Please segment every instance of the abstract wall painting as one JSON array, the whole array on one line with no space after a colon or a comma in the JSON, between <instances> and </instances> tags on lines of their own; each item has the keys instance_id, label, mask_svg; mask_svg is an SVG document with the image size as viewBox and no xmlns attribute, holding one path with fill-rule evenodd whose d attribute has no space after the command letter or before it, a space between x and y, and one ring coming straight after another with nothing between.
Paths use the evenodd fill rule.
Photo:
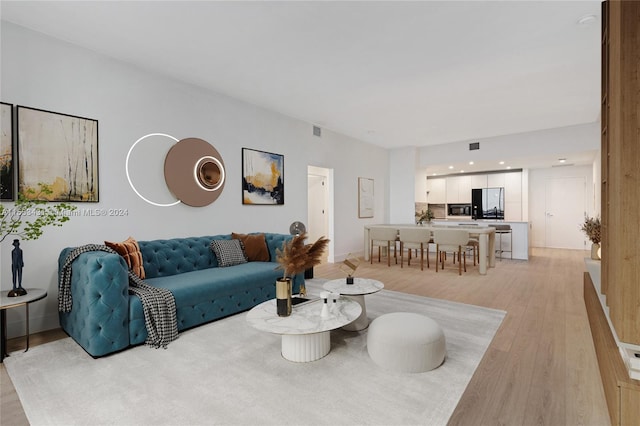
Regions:
<instances>
[{"instance_id":1,"label":"abstract wall painting","mask_svg":"<svg viewBox=\"0 0 640 426\"><path fill-rule=\"evenodd\" d=\"M242 196L243 204L262 205L284 205L284 155L277 154L245 148L242 148Z\"/></svg>"},{"instance_id":2,"label":"abstract wall painting","mask_svg":"<svg viewBox=\"0 0 640 426\"><path fill-rule=\"evenodd\" d=\"M18 146L18 190L27 195L30 188L35 191L34 197L43 198L49 201L99 202L98 145L98 124L97 120L25 107L17 106ZM42 197L38 187L42 182L51 189L52 193Z\"/></svg>"},{"instance_id":3,"label":"abstract wall painting","mask_svg":"<svg viewBox=\"0 0 640 426\"><path fill-rule=\"evenodd\" d=\"M14 200L14 196L13 141L13 105L0 102L0 200L6 201L10 201Z\"/></svg>"}]
</instances>

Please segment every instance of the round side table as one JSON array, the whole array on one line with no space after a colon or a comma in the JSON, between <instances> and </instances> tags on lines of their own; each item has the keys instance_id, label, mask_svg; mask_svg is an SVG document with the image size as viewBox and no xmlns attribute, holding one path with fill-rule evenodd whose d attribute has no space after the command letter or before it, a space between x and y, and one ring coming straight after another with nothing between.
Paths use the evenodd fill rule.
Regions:
<instances>
[{"instance_id":1,"label":"round side table","mask_svg":"<svg viewBox=\"0 0 640 426\"><path fill-rule=\"evenodd\" d=\"M6 340L7 336L6 311L9 309L21 306L25 306L26 318L26 346L25 353L29 348L29 304L47 297L47 293L44 289L26 288L27 294L23 296L13 297L8 297L9 290L0 292L0 313L2 325L0 327L0 362L2 362L5 356L9 356L6 352Z\"/></svg>"},{"instance_id":2,"label":"round side table","mask_svg":"<svg viewBox=\"0 0 640 426\"><path fill-rule=\"evenodd\" d=\"M362 312L358 318L353 322L343 327L344 330L353 331L358 331L366 329L369 325L369 321L366 314L365 295L375 293L383 289L385 284L377 280L364 278L354 278L354 284L346 284L346 278L328 281L324 283L323 288L328 291L341 294L359 303L362 308Z\"/></svg>"}]
</instances>

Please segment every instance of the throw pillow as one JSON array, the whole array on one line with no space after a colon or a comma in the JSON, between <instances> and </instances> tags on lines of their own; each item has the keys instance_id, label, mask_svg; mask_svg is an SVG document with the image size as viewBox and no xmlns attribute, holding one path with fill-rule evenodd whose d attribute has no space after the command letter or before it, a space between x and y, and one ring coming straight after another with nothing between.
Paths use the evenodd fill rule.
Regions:
<instances>
[{"instance_id":1,"label":"throw pillow","mask_svg":"<svg viewBox=\"0 0 640 426\"><path fill-rule=\"evenodd\" d=\"M217 259L219 267L226 267L240 264L247 263L247 259L242 241L235 239L230 240L213 240L210 245L210 247L214 253Z\"/></svg>"},{"instance_id":2,"label":"throw pillow","mask_svg":"<svg viewBox=\"0 0 640 426\"><path fill-rule=\"evenodd\" d=\"M122 256L131 270L143 280L145 277L145 271L144 271L142 254L136 240L130 237L123 242L118 243L116 242L105 241L105 245L111 248Z\"/></svg>"},{"instance_id":3,"label":"throw pillow","mask_svg":"<svg viewBox=\"0 0 640 426\"><path fill-rule=\"evenodd\" d=\"M251 235L232 233L232 238L235 239L241 240L243 243L248 261L270 262L270 257L264 233Z\"/></svg>"}]
</instances>

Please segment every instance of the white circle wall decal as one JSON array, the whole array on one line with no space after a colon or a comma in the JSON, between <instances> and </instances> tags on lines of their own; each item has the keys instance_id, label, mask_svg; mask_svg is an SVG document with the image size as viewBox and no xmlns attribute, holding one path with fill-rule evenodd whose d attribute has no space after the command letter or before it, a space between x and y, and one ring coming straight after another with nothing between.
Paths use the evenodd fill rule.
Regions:
<instances>
[{"instance_id":1,"label":"white circle wall decal","mask_svg":"<svg viewBox=\"0 0 640 426\"><path fill-rule=\"evenodd\" d=\"M132 182L129 171L129 160L132 152L136 145L140 142L149 137L158 136L166 137L178 142L178 140L172 136L166 134L160 133L152 133L144 136L138 139L130 148L127 154L125 166L127 179L129 184L132 189L140 198L146 202L155 206L162 207L168 207L176 205L182 202L178 200L172 203L158 203L150 200L144 197L135 187Z\"/></svg>"}]
</instances>

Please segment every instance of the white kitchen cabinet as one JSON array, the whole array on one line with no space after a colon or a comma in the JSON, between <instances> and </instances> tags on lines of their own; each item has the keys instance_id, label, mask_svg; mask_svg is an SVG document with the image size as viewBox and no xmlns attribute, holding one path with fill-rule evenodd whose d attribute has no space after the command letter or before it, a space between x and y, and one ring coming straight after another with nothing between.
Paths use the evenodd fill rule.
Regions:
<instances>
[{"instance_id":1,"label":"white kitchen cabinet","mask_svg":"<svg viewBox=\"0 0 640 426\"><path fill-rule=\"evenodd\" d=\"M444 178L438 178L434 179L427 179L427 202L433 204L442 204L446 203L446 182Z\"/></svg>"},{"instance_id":2,"label":"white kitchen cabinet","mask_svg":"<svg viewBox=\"0 0 640 426\"><path fill-rule=\"evenodd\" d=\"M505 173L505 202L510 202L521 201L522 191L522 173Z\"/></svg>"},{"instance_id":3,"label":"white kitchen cabinet","mask_svg":"<svg viewBox=\"0 0 640 426\"><path fill-rule=\"evenodd\" d=\"M462 203L471 204L471 187L472 189L471 176L459 176L458 197L458 203Z\"/></svg>"},{"instance_id":4,"label":"white kitchen cabinet","mask_svg":"<svg viewBox=\"0 0 640 426\"><path fill-rule=\"evenodd\" d=\"M487 188L487 175L485 174L480 174L478 175L470 175L471 183L471 188L474 189L478 189Z\"/></svg>"},{"instance_id":5,"label":"white kitchen cabinet","mask_svg":"<svg viewBox=\"0 0 640 426\"><path fill-rule=\"evenodd\" d=\"M491 173L487 175L487 188L505 187L505 173Z\"/></svg>"},{"instance_id":6,"label":"white kitchen cabinet","mask_svg":"<svg viewBox=\"0 0 640 426\"><path fill-rule=\"evenodd\" d=\"M471 176L452 176L446 178L446 202L450 204L471 203Z\"/></svg>"},{"instance_id":7,"label":"white kitchen cabinet","mask_svg":"<svg viewBox=\"0 0 640 426\"><path fill-rule=\"evenodd\" d=\"M453 203L458 203L459 189L460 181L459 176L453 176L451 177L446 177L445 182L446 180L446 202L450 204Z\"/></svg>"},{"instance_id":8,"label":"white kitchen cabinet","mask_svg":"<svg viewBox=\"0 0 640 426\"><path fill-rule=\"evenodd\" d=\"M518 221L522 220L522 174L519 172L509 172L505 173L494 173L471 175L450 176L439 178L427 178L426 186L427 190L427 202L431 204L470 204L472 201L472 189L501 187L505 189L505 220Z\"/></svg>"},{"instance_id":9,"label":"white kitchen cabinet","mask_svg":"<svg viewBox=\"0 0 640 426\"><path fill-rule=\"evenodd\" d=\"M509 202L505 201L504 220L507 221L521 221L522 215L522 206L521 202Z\"/></svg>"},{"instance_id":10,"label":"white kitchen cabinet","mask_svg":"<svg viewBox=\"0 0 640 426\"><path fill-rule=\"evenodd\" d=\"M516 221L522 220L522 177L521 173L512 173L504 173L505 181L505 220Z\"/></svg>"}]
</instances>

